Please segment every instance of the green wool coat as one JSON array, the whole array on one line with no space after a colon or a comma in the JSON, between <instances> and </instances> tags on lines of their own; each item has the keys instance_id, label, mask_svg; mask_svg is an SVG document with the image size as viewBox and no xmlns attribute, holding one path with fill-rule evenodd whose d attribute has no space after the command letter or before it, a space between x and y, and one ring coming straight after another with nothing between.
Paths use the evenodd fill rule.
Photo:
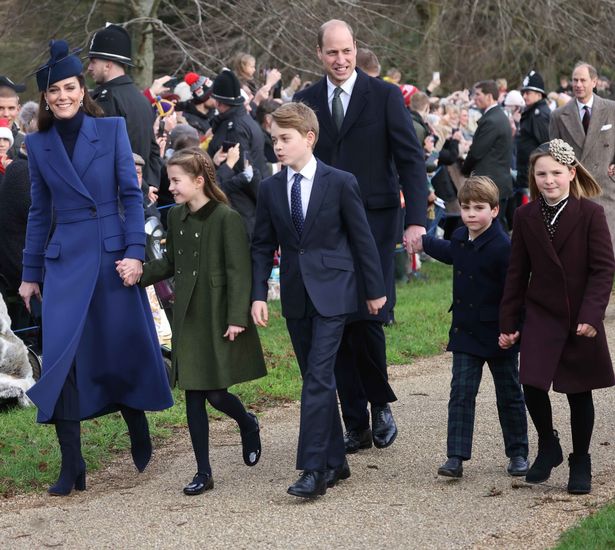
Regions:
<instances>
[{"instance_id":1,"label":"green wool coat","mask_svg":"<svg viewBox=\"0 0 615 550\"><path fill-rule=\"evenodd\" d=\"M177 205L169 210L166 252L163 258L146 263L140 283L144 287L174 275L176 297L173 312L172 335L173 369L172 384L184 390L208 390L219 389L267 375L262 350L257 332L250 315L251 265L247 236L240 215L224 204L211 200L197 212L191 213L186 205ZM222 336L230 324L247 327L232 343Z\"/></svg>"}]
</instances>

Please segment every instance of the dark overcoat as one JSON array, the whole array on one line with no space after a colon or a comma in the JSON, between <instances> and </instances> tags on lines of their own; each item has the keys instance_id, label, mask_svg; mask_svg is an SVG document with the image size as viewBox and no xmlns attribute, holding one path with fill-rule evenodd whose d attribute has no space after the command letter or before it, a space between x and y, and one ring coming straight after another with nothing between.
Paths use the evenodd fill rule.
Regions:
<instances>
[{"instance_id":1,"label":"dark overcoat","mask_svg":"<svg viewBox=\"0 0 615 550\"><path fill-rule=\"evenodd\" d=\"M145 240L142 199L124 120L120 118L92 118L85 115L75 146L72 162L55 127L26 137L31 184L32 203L29 214L23 261L23 281L43 283L43 365L41 378L28 394L39 410L38 419L43 422L49 421L71 366L75 361L80 417L89 418L118 409L122 405L142 410L162 410L173 404L146 292L138 287L124 287L114 263L123 258L144 259ZM118 201L123 206L123 218L118 212ZM56 225L50 237L52 216Z\"/></svg>"},{"instance_id":2,"label":"dark overcoat","mask_svg":"<svg viewBox=\"0 0 615 550\"><path fill-rule=\"evenodd\" d=\"M390 309L395 306L395 289L393 257L395 246L401 239L399 228L400 208L400 187L405 197L405 225L426 225L428 188L422 146L417 139L410 114L406 108L399 87L372 77L357 68L357 77L343 122L339 132L334 124L328 102L327 78L323 78L310 87L295 94L292 100L304 102L316 111L319 123L319 137L314 150L316 158L335 168L352 173L357 179L370 228L377 245L386 287L387 302L377 316L370 315L366 308L363 276L359 269L359 314L361 319L388 321Z\"/></svg>"},{"instance_id":3,"label":"dark overcoat","mask_svg":"<svg viewBox=\"0 0 615 550\"><path fill-rule=\"evenodd\" d=\"M553 241L549 240L538 200L516 209L514 220L511 257L500 309L500 326L503 333L512 333L521 329L520 382L548 391L552 383L555 391L566 393L577 393L614 385L615 381L603 321L612 288L615 265L610 236L603 208L587 199L577 199L571 196L561 215ZM597 337L591 338L575 335L578 323L588 323L597 330Z\"/></svg>"},{"instance_id":4,"label":"dark overcoat","mask_svg":"<svg viewBox=\"0 0 615 550\"><path fill-rule=\"evenodd\" d=\"M484 358L508 356L518 353L518 346L503 351L498 345L499 327L499 305L502 297L511 248L510 240L497 219L487 230L472 241L468 240L468 229L464 226L454 231L450 241L423 235L423 245L425 252L437 260L453 266L453 301L451 306L452 320L447 350L454 352L461 352Z\"/></svg>"},{"instance_id":5,"label":"dark overcoat","mask_svg":"<svg viewBox=\"0 0 615 550\"><path fill-rule=\"evenodd\" d=\"M251 270L250 256L245 228L239 214L227 206L212 200L196 212L191 214L186 205L176 206L169 211L166 252L162 258L145 264L141 284L145 286L169 277L175 276L176 298L174 306L172 347L173 351L173 383L185 390L210 390L219 389L267 375L262 350L256 329L250 315ZM230 324L247 328L232 342L222 337Z\"/></svg>"}]
</instances>

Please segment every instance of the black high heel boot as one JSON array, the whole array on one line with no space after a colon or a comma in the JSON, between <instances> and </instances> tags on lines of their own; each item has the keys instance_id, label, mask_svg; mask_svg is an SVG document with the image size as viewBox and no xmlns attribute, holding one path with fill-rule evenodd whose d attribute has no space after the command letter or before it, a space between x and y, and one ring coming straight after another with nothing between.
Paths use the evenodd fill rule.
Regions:
<instances>
[{"instance_id":1,"label":"black high heel boot","mask_svg":"<svg viewBox=\"0 0 615 550\"><path fill-rule=\"evenodd\" d=\"M60 474L56 483L47 490L49 494L55 496L65 496L71 493L73 486L77 491L82 491L86 489L86 465L81 453L80 430L80 421L74 421L58 420L55 424L56 433L59 441L62 459Z\"/></svg>"},{"instance_id":2,"label":"black high heel boot","mask_svg":"<svg viewBox=\"0 0 615 550\"><path fill-rule=\"evenodd\" d=\"M549 437L545 438L538 437L538 453L536 459L529 469L525 478L526 482L533 483L540 483L549 479L552 469L560 465L563 461L563 456L557 430L553 430L553 434Z\"/></svg>"},{"instance_id":3,"label":"black high heel boot","mask_svg":"<svg viewBox=\"0 0 615 550\"><path fill-rule=\"evenodd\" d=\"M143 472L149 463L152 453L152 447L147 418L144 411L122 406L121 411L122 415L127 425L130 437L131 445L131 454L135 465L139 472Z\"/></svg>"}]
</instances>

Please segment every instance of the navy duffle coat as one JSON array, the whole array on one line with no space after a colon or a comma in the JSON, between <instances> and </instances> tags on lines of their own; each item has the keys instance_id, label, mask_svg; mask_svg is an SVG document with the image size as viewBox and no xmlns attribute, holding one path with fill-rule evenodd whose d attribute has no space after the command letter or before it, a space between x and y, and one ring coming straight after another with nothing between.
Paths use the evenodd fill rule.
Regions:
<instances>
[{"instance_id":1,"label":"navy duffle coat","mask_svg":"<svg viewBox=\"0 0 615 550\"><path fill-rule=\"evenodd\" d=\"M162 410L173 404L148 301L144 290L137 286L125 288L115 269L115 261L126 257L143 260L145 239L142 192L139 188L124 118L93 118L85 115L71 161L55 127L26 137L31 181L32 205L29 214L23 262L23 281L43 283L43 365L41 378L28 394L39 410L38 422L52 421L55 407L71 367L75 363L80 419L91 418L126 406L141 410ZM118 213L118 201L123 206L123 214ZM56 228L50 236L53 218Z\"/></svg>"}]
</instances>

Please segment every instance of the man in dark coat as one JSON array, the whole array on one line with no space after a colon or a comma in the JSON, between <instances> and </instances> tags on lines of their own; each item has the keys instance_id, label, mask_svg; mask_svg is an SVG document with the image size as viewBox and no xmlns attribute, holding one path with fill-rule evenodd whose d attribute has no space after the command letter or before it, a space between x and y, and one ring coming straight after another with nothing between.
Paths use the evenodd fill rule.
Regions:
<instances>
[{"instance_id":1,"label":"man in dark coat","mask_svg":"<svg viewBox=\"0 0 615 550\"><path fill-rule=\"evenodd\" d=\"M125 118L132 151L142 157L146 163L143 176L149 186L159 187L161 165L160 150L155 138L153 128L155 115L149 102L126 73L126 66L132 66L130 37L125 29L117 25L109 25L93 35L88 55L89 61L87 71L98 86L92 93L93 98L103 110L106 116L119 116Z\"/></svg>"},{"instance_id":2,"label":"man in dark coat","mask_svg":"<svg viewBox=\"0 0 615 550\"><path fill-rule=\"evenodd\" d=\"M528 170L530 154L540 145L549 140L549 124L551 112L546 102L546 94L544 88L544 80L540 74L532 70L524 79L521 91L526 107L521 115L519 131L516 136L517 144L517 175L516 188L528 190Z\"/></svg>"},{"instance_id":3,"label":"man in dark coat","mask_svg":"<svg viewBox=\"0 0 615 550\"><path fill-rule=\"evenodd\" d=\"M387 292L387 302L376 318L368 314L361 283L359 287L361 309L346 326L336 365L336 381L346 430L345 443L347 453L372 446L372 438L377 447L386 447L394 441L397 431L389 405L396 397L389 384L386 366L386 345L382 323L386 322L395 303L394 270L393 256L395 245L399 240L400 186L404 193L406 205L404 238L408 244L418 239L425 231L428 192L422 148L417 141L410 116L398 87L367 75L356 67L356 44L352 28L345 21L332 20L320 26L317 52L327 75L312 86L295 94L294 100L306 103L316 111L320 126L320 136L315 148L315 156L327 164L354 174L358 181L370 228L377 244ZM370 428L367 401L371 402L373 434Z\"/></svg>"},{"instance_id":4,"label":"man in dark coat","mask_svg":"<svg viewBox=\"0 0 615 550\"><path fill-rule=\"evenodd\" d=\"M506 217L507 203L513 192L511 170L512 151L513 147L511 126L506 115L497 102L499 92L495 80L479 81L475 86L474 103L484 113L479 120L472 144L462 167L462 173L467 176L471 174L488 176L496 183L500 196L499 219L507 229Z\"/></svg>"}]
</instances>

